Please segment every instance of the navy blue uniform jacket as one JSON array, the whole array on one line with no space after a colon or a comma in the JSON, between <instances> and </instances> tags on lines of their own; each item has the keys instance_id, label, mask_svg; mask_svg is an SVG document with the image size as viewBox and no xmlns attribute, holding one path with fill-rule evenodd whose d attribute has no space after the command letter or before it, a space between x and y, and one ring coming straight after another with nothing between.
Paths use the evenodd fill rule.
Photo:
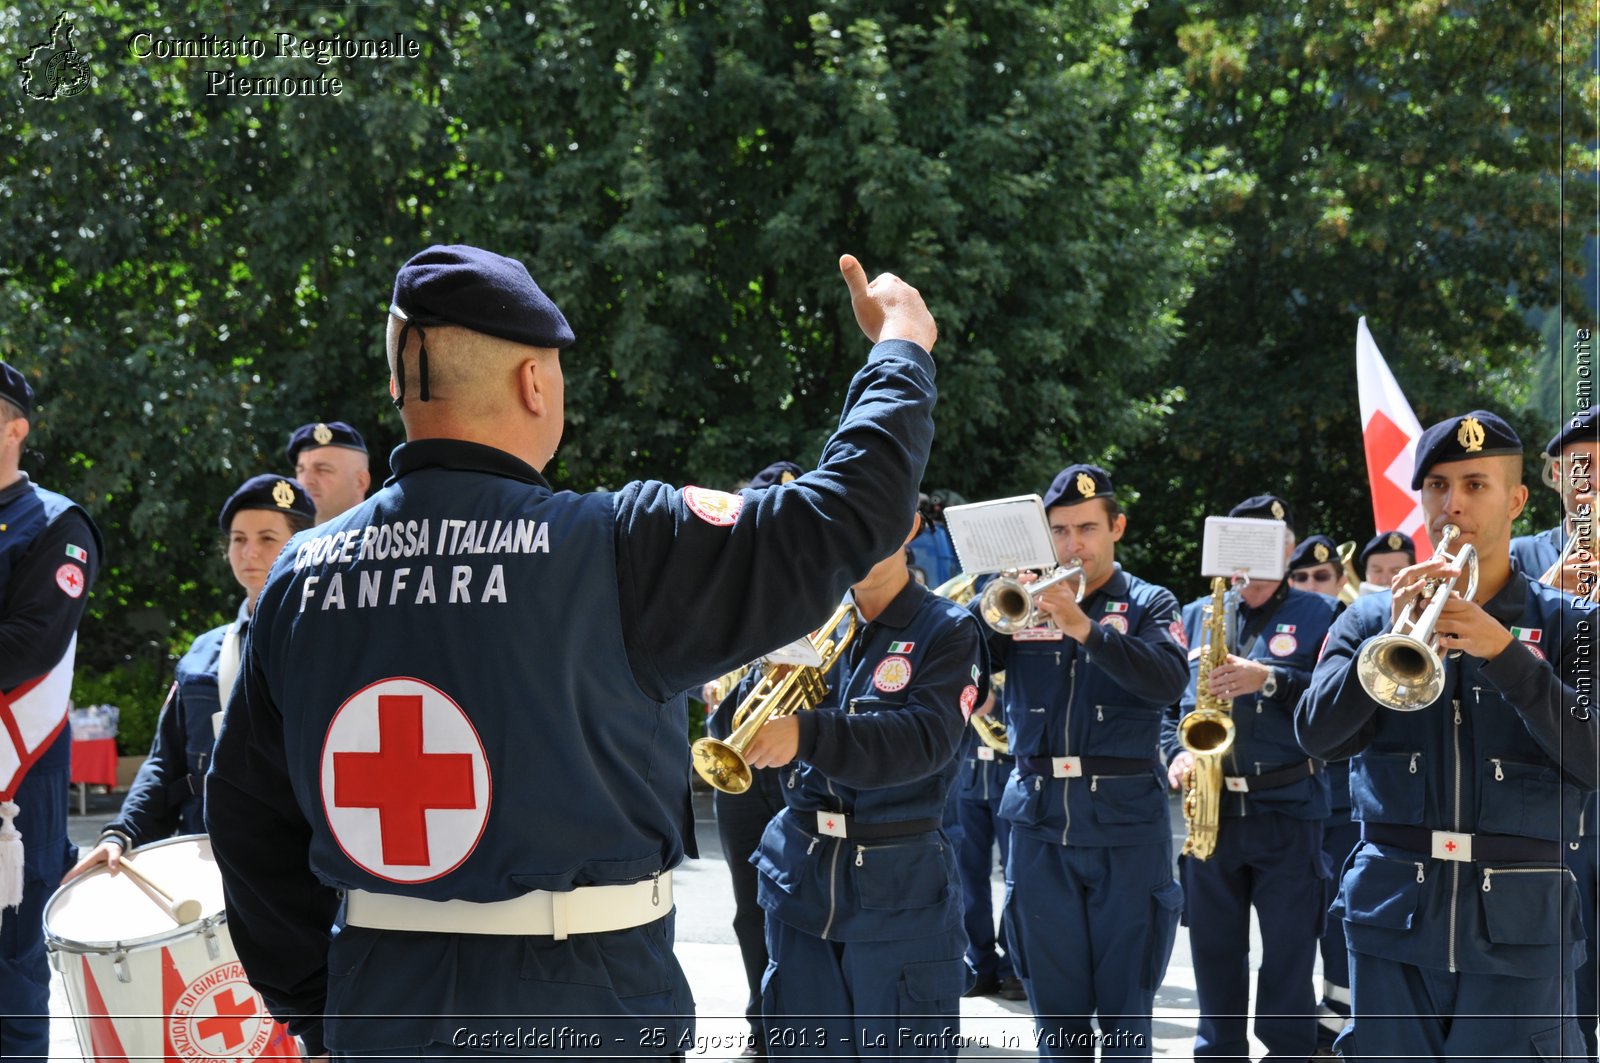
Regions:
<instances>
[{"instance_id":1,"label":"navy blue uniform jacket","mask_svg":"<svg viewBox=\"0 0 1600 1063\"><path fill-rule=\"evenodd\" d=\"M205 833L203 814L204 779L214 744L213 715L222 709L218 686L220 651L231 625L222 625L198 636L176 666L175 679L157 722L157 732L148 756L131 785L117 817L105 829L126 835L131 846L138 846L179 834Z\"/></svg>"},{"instance_id":2,"label":"navy blue uniform jacket","mask_svg":"<svg viewBox=\"0 0 1600 1063\"><path fill-rule=\"evenodd\" d=\"M1177 601L1170 591L1124 572L1118 565L1111 578L1080 605L1095 625L1083 646L1054 628L1032 628L1007 637L989 631L989 648L994 670L1007 673L1003 699L1011 753L1019 757L1106 757L1150 761L1150 772L1072 779L1014 771L1005 788L999 813L1018 832L1059 844L1102 846L1144 844L1170 837L1166 782L1159 766L1159 741L1164 710L1182 693L1186 672Z\"/></svg>"},{"instance_id":3,"label":"navy blue uniform jacket","mask_svg":"<svg viewBox=\"0 0 1600 1063\"><path fill-rule=\"evenodd\" d=\"M641 881L678 864L693 841L683 703L676 695L816 628L851 585L902 543L932 439L933 359L914 343L880 342L850 384L838 429L824 448L818 469L781 486L737 495L637 481L612 494L555 492L535 469L501 451L462 441L423 440L396 449L391 480L367 502L287 543L260 596L208 783L206 818L225 886L230 932L252 982L314 1052L323 1045L322 1013L440 1014L435 1041L449 1039L450 1015L537 1009L539 994L506 997L506 972L472 970L470 935L406 934L418 970L391 970L384 979L329 978L329 940L343 888L490 903L528 892ZM385 769L340 778L341 765L361 765L362 745L430 766L428 786ZM444 721L459 751L437 762L427 742ZM470 808L469 814L421 810L431 800ZM656 977L662 961L641 962L641 982ZM684 602L722 603L685 618ZM361 800L385 808L358 823Z\"/></svg>"},{"instance_id":4,"label":"navy blue uniform jacket","mask_svg":"<svg viewBox=\"0 0 1600 1063\"><path fill-rule=\"evenodd\" d=\"M1308 751L1325 758L1351 756L1352 819L1372 823L1574 842L1587 793L1596 789L1597 728L1593 702L1595 611L1514 572L1510 581L1484 606L1492 617L1521 635L1491 662L1465 655L1447 660L1444 690L1436 703L1417 712L1399 712L1380 707L1362 689L1354 666L1361 643L1390 629L1391 594L1364 595L1337 620L1307 692L1296 710L1297 732ZM1346 869L1333 913L1344 917L1350 949L1429 968L1543 978L1582 959L1584 946L1572 876L1557 863L1529 866L1430 860L1429 855L1368 843L1357 848Z\"/></svg>"},{"instance_id":5,"label":"navy blue uniform jacket","mask_svg":"<svg viewBox=\"0 0 1600 1063\"><path fill-rule=\"evenodd\" d=\"M1272 666L1279 675L1278 688L1270 699L1258 693L1236 697L1231 701L1236 740L1224 758L1225 775L1244 776L1265 774L1306 760L1306 752L1295 737L1293 715L1296 703L1310 681L1311 670L1339 604L1332 598L1283 586L1257 610L1242 605L1238 612L1241 631L1251 625L1249 645L1233 654ZM1224 793L1220 806L1223 817L1275 812L1298 819L1325 820L1331 812L1330 787L1326 774L1319 769L1317 774L1271 789ZM1180 717L1194 710L1202 636L1203 606L1211 600L1208 595L1184 607L1184 620L1189 645L1190 679L1180 705ZM1180 749L1175 726L1168 726L1162 735L1168 762Z\"/></svg>"},{"instance_id":6,"label":"navy blue uniform jacket","mask_svg":"<svg viewBox=\"0 0 1600 1063\"><path fill-rule=\"evenodd\" d=\"M986 666L978 624L965 610L912 581L855 638L830 676L829 694L815 712L801 712L797 763L783 770L785 809L770 821L752 861L760 872L758 899L769 915L808 933L835 941L887 941L919 938L959 925L962 907L952 848L939 827L871 840L819 833L818 814L844 813L857 822L876 825L917 820L939 822L957 766L956 753L968 715L987 692Z\"/></svg>"}]
</instances>

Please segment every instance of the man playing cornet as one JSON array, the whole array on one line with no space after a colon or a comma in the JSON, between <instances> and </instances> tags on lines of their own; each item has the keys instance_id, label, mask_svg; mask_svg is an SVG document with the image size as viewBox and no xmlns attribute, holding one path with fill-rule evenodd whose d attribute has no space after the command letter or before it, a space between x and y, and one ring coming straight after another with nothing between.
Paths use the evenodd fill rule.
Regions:
<instances>
[{"instance_id":1,"label":"man playing cornet","mask_svg":"<svg viewBox=\"0 0 1600 1063\"><path fill-rule=\"evenodd\" d=\"M1414 480L1437 555L1396 575L1392 593L1363 596L1336 622L1296 715L1296 732L1308 753L1329 759L1351 756L1353 815L1362 825L1362 842L1348 862L1333 913L1344 920L1350 954L1354 1021L1337 1046L1345 1058L1539 1057L1582 1051L1563 977L1585 954L1572 876L1562 865L1563 844L1576 841L1585 795L1596 787L1597 734L1592 681L1594 611L1512 569L1508 548L1511 525L1528 498L1521 480L1522 446L1514 431L1492 412L1477 411L1433 425L1417 444ZM1374 642L1421 613L1422 599L1446 593L1434 624L1423 623L1385 656ZM1425 701L1412 692L1437 686L1438 694Z\"/></svg>"}]
</instances>

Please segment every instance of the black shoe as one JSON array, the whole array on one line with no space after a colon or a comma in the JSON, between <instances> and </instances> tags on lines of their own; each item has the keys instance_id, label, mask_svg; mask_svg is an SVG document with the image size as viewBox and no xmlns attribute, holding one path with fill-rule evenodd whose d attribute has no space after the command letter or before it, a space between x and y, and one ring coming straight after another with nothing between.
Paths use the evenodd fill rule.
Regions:
<instances>
[{"instance_id":1,"label":"black shoe","mask_svg":"<svg viewBox=\"0 0 1600 1063\"><path fill-rule=\"evenodd\" d=\"M1001 991L1001 982L993 977L978 979L972 987L964 993L962 997L969 998L984 997L994 995Z\"/></svg>"},{"instance_id":2,"label":"black shoe","mask_svg":"<svg viewBox=\"0 0 1600 1063\"><path fill-rule=\"evenodd\" d=\"M1027 993L1019 977L1007 976L998 980L997 994L1003 999L1010 1001L1023 1001L1027 999Z\"/></svg>"}]
</instances>

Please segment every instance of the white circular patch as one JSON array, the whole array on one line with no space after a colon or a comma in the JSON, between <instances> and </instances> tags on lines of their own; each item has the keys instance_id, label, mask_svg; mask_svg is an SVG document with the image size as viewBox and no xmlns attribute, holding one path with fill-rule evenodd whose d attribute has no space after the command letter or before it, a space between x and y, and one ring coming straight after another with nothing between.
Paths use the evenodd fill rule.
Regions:
<instances>
[{"instance_id":1,"label":"white circular patch","mask_svg":"<svg viewBox=\"0 0 1600 1063\"><path fill-rule=\"evenodd\" d=\"M908 658L898 655L885 657L876 667L873 678L874 686L881 691L894 692L904 689L909 683L912 673L912 666Z\"/></svg>"},{"instance_id":2,"label":"white circular patch","mask_svg":"<svg viewBox=\"0 0 1600 1063\"><path fill-rule=\"evenodd\" d=\"M1287 633L1278 633L1273 636L1269 642L1268 647L1271 653L1276 656L1283 657L1293 654L1299 645L1294 635Z\"/></svg>"},{"instance_id":3,"label":"white circular patch","mask_svg":"<svg viewBox=\"0 0 1600 1063\"><path fill-rule=\"evenodd\" d=\"M1126 634L1128 630L1128 624L1126 619L1120 614L1109 614L1101 618L1100 623L1104 626L1111 628L1121 633Z\"/></svg>"},{"instance_id":4,"label":"white circular patch","mask_svg":"<svg viewBox=\"0 0 1600 1063\"><path fill-rule=\"evenodd\" d=\"M270 1017L259 996L249 984L239 961L227 961L201 975L187 985L170 1006L166 1029L173 1050L180 1059L193 1063L214 1060L254 1060L260 1058L275 1032L286 1038L288 1034Z\"/></svg>"},{"instance_id":5,"label":"white circular patch","mask_svg":"<svg viewBox=\"0 0 1600 1063\"><path fill-rule=\"evenodd\" d=\"M743 500L741 495L707 489L696 486L687 486L682 490L685 503L691 512L708 523L718 526L731 526L736 522L742 510Z\"/></svg>"},{"instance_id":6,"label":"white circular patch","mask_svg":"<svg viewBox=\"0 0 1600 1063\"><path fill-rule=\"evenodd\" d=\"M970 718L976 704L977 696L977 686L969 684L963 688L959 698L959 703L965 718Z\"/></svg>"},{"instance_id":7,"label":"white circular patch","mask_svg":"<svg viewBox=\"0 0 1600 1063\"><path fill-rule=\"evenodd\" d=\"M1527 641L1523 641L1522 645L1539 660L1547 660L1546 656L1537 643Z\"/></svg>"},{"instance_id":8,"label":"white circular patch","mask_svg":"<svg viewBox=\"0 0 1600 1063\"><path fill-rule=\"evenodd\" d=\"M59 588L70 597L76 599L82 595L85 585L85 579L82 570L74 564L66 563L59 566L55 575L55 580Z\"/></svg>"},{"instance_id":9,"label":"white circular patch","mask_svg":"<svg viewBox=\"0 0 1600 1063\"><path fill-rule=\"evenodd\" d=\"M377 681L351 696L336 712L325 738L321 760L321 795L324 812L337 843L353 862L376 877L395 882L426 882L452 872L469 856L483 834L491 804L491 782L484 748L468 717L450 697L424 681L401 677Z\"/></svg>"}]
</instances>

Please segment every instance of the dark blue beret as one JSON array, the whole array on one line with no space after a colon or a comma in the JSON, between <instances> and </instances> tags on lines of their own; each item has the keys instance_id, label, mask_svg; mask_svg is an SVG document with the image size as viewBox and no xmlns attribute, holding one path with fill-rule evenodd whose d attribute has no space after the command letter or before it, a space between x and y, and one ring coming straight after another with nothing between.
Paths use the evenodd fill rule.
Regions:
<instances>
[{"instance_id":1,"label":"dark blue beret","mask_svg":"<svg viewBox=\"0 0 1600 1063\"><path fill-rule=\"evenodd\" d=\"M1379 553L1405 552L1414 564L1416 555L1415 545L1410 536L1398 531L1388 531L1380 533L1367 543L1359 552L1356 563L1357 570L1364 574L1368 560L1373 555Z\"/></svg>"},{"instance_id":2,"label":"dark blue beret","mask_svg":"<svg viewBox=\"0 0 1600 1063\"><path fill-rule=\"evenodd\" d=\"M1597 433L1596 408L1592 405L1589 409L1570 418L1563 427L1546 445L1543 452L1546 457L1557 457L1567 445L1582 442L1596 442L1600 437Z\"/></svg>"},{"instance_id":3,"label":"dark blue beret","mask_svg":"<svg viewBox=\"0 0 1600 1063\"><path fill-rule=\"evenodd\" d=\"M1056 475L1044 497L1043 504L1046 510L1058 505L1069 506L1095 498L1115 498L1114 489L1108 473L1103 468L1090 464L1080 464L1069 465Z\"/></svg>"},{"instance_id":4,"label":"dark blue beret","mask_svg":"<svg viewBox=\"0 0 1600 1063\"><path fill-rule=\"evenodd\" d=\"M1447 419L1432 426L1423 433L1416 446L1414 472L1411 488L1419 491L1426 473L1436 464L1478 457L1521 455L1523 451L1521 437L1501 418L1490 411L1476 410L1467 414Z\"/></svg>"},{"instance_id":5,"label":"dark blue beret","mask_svg":"<svg viewBox=\"0 0 1600 1063\"><path fill-rule=\"evenodd\" d=\"M1261 494L1246 499L1235 506L1228 513L1228 517L1251 518L1281 520L1292 529L1294 525L1292 512L1286 503L1277 496L1269 494Z\"/></svg>"},{"instance_id":6,"label":"dark blue beret","mask_svg":"<svg viewBox=\"0 0 1600 1063\"><path fill-rule=\"evenodd\" d=\"M454 325L521 344L545 348L564 348L574 343L574 336L563 314L540 289L522 262L468 245L434 245L414 256L397 273L392 300L392 313L421 325Z\"/></svg>"},{"instance_id":7,"label":"dark blue beret","mask_svg":"<svg viewBox=\"0 0 1600 1063\"><path fill-rule=\"evenodd\" d=\"M1308 537L1297 545L1290 557L1287 566L1288 571L1312 567L1329 563L1340 566L1337 544L1327 535L1317 534Z\"/></svg>"},{"instance_id":8,"label":"dark blue beret","mask_svg":"<svg viewBox=\"0 0 1600 1063\"><path fill-rule=\"evenodd\" d=\"M355 428L345 422L333 421L303 425L293 431L289 439L285 453L289 465L294 467L300 450L327 446L337 446L366 453L367 449L363 438Z\"/></svg>"},{"instance_id":9,"label":"dark blue beret","mask_svg":"<svg viewBox=\"0 0 1600 1063\"><path fill-rule=\"evenodd\" d=\"M804 471L798 464L788 461L778 461L769 465L756 474L745 486L750 489L758 489L784 483L803 475Z\"/></svg>"},{"instance_id":10,"label":"dark blue beret","mask_svg":"<svg viewBox=\"0 0 1600 1063\"><path fill-rule=\"evenodd\" d=\"M21 373L3 361L0 361L0 395L18 407L26 417L31 415L34 395L31 387Z\"/></svg>"},{"instance_id":11,"label":"dark blue beret","mask_svg":"<svg viewBox=\"0 0 1600 1063\"><path fill-rule=\"evenodd\" d=\"M234 516L242 510L264 510L299 515L313 521L315 517L315 505L303 487L294 479L272 474L261 474L247 480L227 500L219 514L219 526L225 535L229 533Z\"/></svg>"}]
</instances>

